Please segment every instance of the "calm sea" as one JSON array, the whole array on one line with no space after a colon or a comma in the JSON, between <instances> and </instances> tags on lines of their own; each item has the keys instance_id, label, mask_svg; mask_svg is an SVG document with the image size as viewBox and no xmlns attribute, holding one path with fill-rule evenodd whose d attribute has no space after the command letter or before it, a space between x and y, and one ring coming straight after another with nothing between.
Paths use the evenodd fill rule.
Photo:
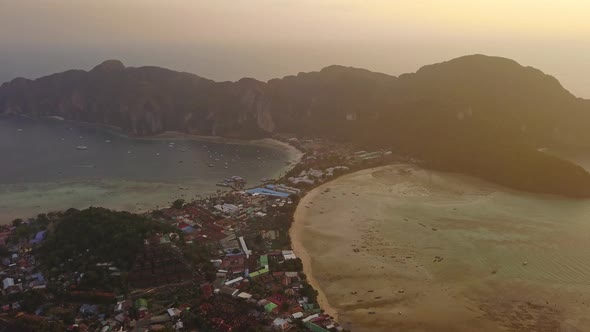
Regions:
<instances>
[{"instance_id":1,"label":"calm sea","mask_svg":"<svg viewBox=\"0 0 590 332\"><path fill-rule=\"evenodd\" d=\"M214 143L188 139L145 139L128 137L119 132L93 126L52 119L37 119L2 116L0 122L0 223L5 223L17 217L27 217L38 213L75 207L99 206L137 211L162 206L179 197L190 199L196 195L212 193L219 189L214 183L235 174L244 177L250 185L259 182L260 178L276 176L285 168L290 156L284 150L259 145Z\"/></svg>"}]
</instances>

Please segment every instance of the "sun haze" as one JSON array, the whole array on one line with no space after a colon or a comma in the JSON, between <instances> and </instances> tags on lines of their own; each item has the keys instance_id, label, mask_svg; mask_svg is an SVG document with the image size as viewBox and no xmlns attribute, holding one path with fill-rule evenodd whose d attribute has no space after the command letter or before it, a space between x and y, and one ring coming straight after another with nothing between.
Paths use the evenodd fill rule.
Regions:
<instances>
[{"instance_id":1,"label":"sun haze","mask_svg":"<svg viewBox=\"0 0 590 332\"><path fill-rule=\"evenodd\" d=\"M590 97L590 67L585 64L590 47L590 2L577 0L554 1L540 0L507 1L431 0L413 1L363 0L205 0L195 1L175 0L79 1L57 0L0 1L0 39L2 46L0 80L5 81L17 76L36 77L75 66L86 69L106 58L119 58L129 65L153 64L192 72L217 80L236 80L246 75L264 80L300 71L315 70L334 63L366 68L395 75L416 70L419 66L466 54L479 53L509 57L554 75L575 95Z\"/></svg>"}]
</instances>

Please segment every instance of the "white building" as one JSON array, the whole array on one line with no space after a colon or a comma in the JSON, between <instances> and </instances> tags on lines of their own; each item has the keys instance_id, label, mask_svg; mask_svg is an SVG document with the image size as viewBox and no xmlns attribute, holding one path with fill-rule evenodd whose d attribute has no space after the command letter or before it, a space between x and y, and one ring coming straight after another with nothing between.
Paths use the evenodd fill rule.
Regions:
<instances>
[{"instance_id":1,"label":"white building","mask_svg":"<svg viewBox=\"0 0 590 332\"><path fill-rule=\"evenodd\" d=\"M291 250L284 250L283 249L282 254L285 260L294 259L296 259L297 258L293 251Z\"/></svg>"},{"instance_id":2,"label":"white building","mask_svg":"<svg viewBox=\"0 0 590 332\"><path fill-rule=\"evenodd\" d=\"M232 215L238 212L239 211L239 207L233 204L223 203L225 204L219 205L219 204L214 206L215 209L226 215Z\"/></svg>"},{"instance_id":3,"label":"white building","mask_svg":"<svg viewBox=\"0 0 590 332\"><path fill-rule=\"evenodd\" d=\"M5 278L3 281L3 289L6 289L10 287L15 285L14 280L13 278Z\"/></svg>"}]
</instances>

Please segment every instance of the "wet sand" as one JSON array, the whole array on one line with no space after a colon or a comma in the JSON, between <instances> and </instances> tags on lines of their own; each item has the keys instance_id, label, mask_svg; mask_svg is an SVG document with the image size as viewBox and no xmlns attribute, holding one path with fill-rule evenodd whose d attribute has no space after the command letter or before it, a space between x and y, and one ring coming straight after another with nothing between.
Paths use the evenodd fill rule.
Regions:
<instances>
[{"instance_id":1,"label":"wet sand","mask_svg":"<svg viewBox=\"0 0 590 332\"><path fill-rule=\"evenodd\" d=\"M293 222L289 232L292 249L296 255L298 257L302 260L304 273L306 274L309 284L318 291L318 295L317 299L318 303L325 313L333 317L338 322L338 312L335 308L331 306L319 282L315 279L311 262L312 260L303 244L303 240L305 228L303 222ZM302 218L300 208L295 213L294 220L301 220ZM311 193L307 195L314 195Z\"/></svg>"},{"instance_id":2,"label":"wet sand","mask_svg":"<svg viewBox=\"0 0 590 332\"><path fill-rule=\"evenodd\" d=\"M305 272L320 289L322 306L344 326L359 331L587 331L590 324L590 253L587 249L590 237L590 202L515 192L466 176L426 171L405 165L395 165L362 171L342 177L317 188L304 197L298 206L291 232L293 248L304 261Z\"/></svg>"}]
</instances>

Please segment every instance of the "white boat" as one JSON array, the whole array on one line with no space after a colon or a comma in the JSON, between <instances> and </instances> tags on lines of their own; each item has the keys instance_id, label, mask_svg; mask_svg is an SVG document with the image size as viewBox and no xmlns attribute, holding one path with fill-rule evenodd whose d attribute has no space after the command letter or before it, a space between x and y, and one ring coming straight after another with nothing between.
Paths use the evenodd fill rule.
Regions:
<instances>
[{"instance_id":1,"label":"white boat","mask_svg":"<svg viewBox=\"0 0 590 332\"><path fill-rule=\"evenodd\" d=\"M87 150L88 148L89 147L82 145L80 145L75 148L78 150Z\"/></svg>"},{"instance_id":2,"label":"white boat","mask_svg":"<svg viewBox=\"0 0 590 332\"><path fill-rule=\"evenodd\" d=\"M19 129L21 128L17 129L17 132L23 132L23 129Z\"/></svg>"},{"instance_id":3,"label":"white boat","mask_svg":"<svg viewBox=\"0 0 590 332\"><path fill-rule=\"evenodd\" d=\"M111 143L111 140L107 140L109 139L105 140L105 143Z\"/></svg>"}]
</instances>

